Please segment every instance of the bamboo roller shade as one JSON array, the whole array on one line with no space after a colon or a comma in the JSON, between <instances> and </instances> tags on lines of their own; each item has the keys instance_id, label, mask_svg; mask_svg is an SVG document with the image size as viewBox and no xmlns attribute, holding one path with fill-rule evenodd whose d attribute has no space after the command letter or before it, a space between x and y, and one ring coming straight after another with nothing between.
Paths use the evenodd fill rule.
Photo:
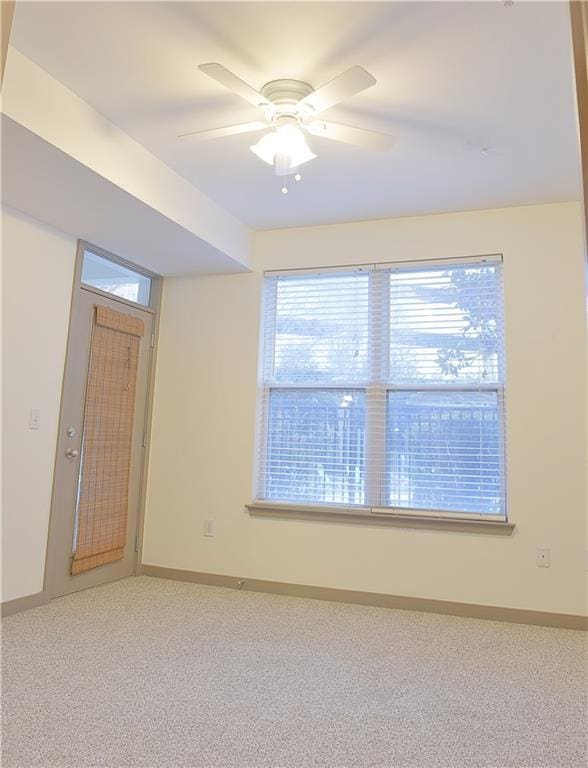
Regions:
<instances>
[{"instance_id":1,"label":"bamboo roller shade","mask_svg":"<svg viewBox=\"0 0 588 768\"><path fill-rule=\"evenodd\" d=\"M71 571L73 575L123 558L127 532L128 500L134 410L140 339L144 332L143 320L100 306L96 306L90 348L90 357L83 427L82 452L74 537L75 546Z\"/></svg>"}]
</instances>

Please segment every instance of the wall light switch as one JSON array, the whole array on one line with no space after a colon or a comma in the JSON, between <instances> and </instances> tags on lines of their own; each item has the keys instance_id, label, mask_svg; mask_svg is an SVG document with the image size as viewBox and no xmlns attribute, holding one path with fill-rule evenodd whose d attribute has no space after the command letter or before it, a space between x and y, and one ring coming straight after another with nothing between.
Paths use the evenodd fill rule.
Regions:
<instances>
[{"instance_id":1,"label":"wall light switch","mask_svg":"<svg viewBox=\"0 0 588 768\"><path fill-rule=\"evenodd\" d=\"M537 548L537 566L546 568L550 567L550 549L546 548Z\"/></svg>"},{"instance_id":2,"label":"wall light switch","mask_svg":"<svg viewBox=\"0 0 588 768\"><path fill-rule=\"evenodd\" d=\"M206 519L204 522L203 531L203 535L208 537L212 537L215 535L214 530L214 521L210 519Z\"/></svg>"},{"instance_id":3,"label":"wall light switch","mask_svg":"<svg viewBox=\"0 0 588 768\"><path fill-rule=\"evenodd\" d=\"M41 413L39 409L30 409L29 428L31 430L39 430L40 428Z\"/></svg>"}]
</instances>

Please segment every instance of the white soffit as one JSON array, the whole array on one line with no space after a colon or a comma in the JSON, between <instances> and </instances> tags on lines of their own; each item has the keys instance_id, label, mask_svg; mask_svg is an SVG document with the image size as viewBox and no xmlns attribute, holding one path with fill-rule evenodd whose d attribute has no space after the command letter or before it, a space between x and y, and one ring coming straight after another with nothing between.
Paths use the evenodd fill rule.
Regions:
<instances>
[{"instance_id":1,"label":"white soffit","mask_svg":"<svg viewBox=\"0 0 588 768\"><path fill-rule=\"evenodd\" d=\"M247 271L250 255L250 233L247 227L39 67L14 49L10 47L2 93L2 201L68 233L88 240L163 275Z\"/></svg>"},{"instance_id":2,"label":"white soffit","mask_svg":"<svg viewBox=\"0 0 588 768\"><path fill-rule=\"evenodd\" d=\"M83 239L164 276L206 273L228 273L246 271L246 267L135 197L9 118L2 114L2 202L76 238Z\"/></svg>"}]
</instances>

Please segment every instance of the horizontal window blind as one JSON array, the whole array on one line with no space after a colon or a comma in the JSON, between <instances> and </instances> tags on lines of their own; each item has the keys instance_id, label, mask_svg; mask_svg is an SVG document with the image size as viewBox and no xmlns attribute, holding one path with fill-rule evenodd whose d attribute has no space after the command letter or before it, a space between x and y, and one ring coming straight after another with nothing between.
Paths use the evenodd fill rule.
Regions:
<instances>
[{"instance_id":1,"label":"horizontal window blind","mask_svg":"<svg viewBox=\"0 0 588 768\"><path fill-rule=\"evenodd\" d=\"M271 390L269 398L267 448L267 484L266 493L268 497L293 502L315 503L364 504L365 466L364 462L365 400L363 392L351 390L322 390L314 389Z\"/></svg>"},{"instance_id":2,"label":"horizontal window blind","mask_svg":"<svg viewBox=\"0 0 588 768\"><path fill-rule=\"evenodd\" d=\"M345 383L351 380L368 381L369 272L357 271L353 272L266 278L266 291L269 296L266 309L266 327L269 331L266 341L266 377L268 381L284 384L298 384Z\"/></svg>"},{"instance_id":3,"label":"horizontal window blind","mask_svg":"<svg viewBox=\"0 0 588 768\"><path fill-rule=\"evenodd\" d=\"M501 261L494 259L336 270L268 275L264 281L258 420L256 494L259 500L317 505L358 505L404 511L505 516L504 463L504 354Z\"/></svg>"},{"instance_id":4,"label":"horizontal window blind","mask_svg":"<svg viewBox=\"0 0 588 768\"><path fill-rule=\"evenodd\" d=\"M369 272L357 270L342 273L308 274L268 277L265 282L262 395L261 412L263 423L258 459L261 479L257 497L304 503L365 504L365 393L357 385L365 386L369 376Z\"/></svg>"},{"instance_id":5,"label":"horizontal window blind","mask_svg":"<svg viewBox=\"0 0 588 768\"><path fill-rule=\"evenodd\" d=\"M393 271L389 272L390 290L389 312L390 324L390 380L397 384L448 383L498 383L502 376L502 295L497 264L483 264Z\"/></svg>"},{"instance_id":6,"label":"horizontal window blind","mask_svg":"<svg viewBox=\"0 0 588 768\"><path fill-rule=\"evenodd\" d=\"M388 431L386 453L388 475L386 504L391 507L430 510L465 511L500 515L502 508L502 480L501 433L499 421L500 404L495 392L414 392L388 392Z\"/></svg>"}]
</instances>

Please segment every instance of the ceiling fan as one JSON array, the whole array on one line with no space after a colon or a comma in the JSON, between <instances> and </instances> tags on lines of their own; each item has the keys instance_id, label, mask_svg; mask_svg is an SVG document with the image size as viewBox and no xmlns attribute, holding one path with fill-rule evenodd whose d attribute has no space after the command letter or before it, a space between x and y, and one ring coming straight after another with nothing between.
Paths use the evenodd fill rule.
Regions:
<instances>
[{"instance_id":1,"label":"ceiling fan","mask_svg":"<svg viewBox=\"0 0 588 768\"><path fill-rule=\"evenodd\" d=\"M219 63L207 63L199 66L201 71L262 111L265 120L182 134L179 138L190 137L200 140L213 139L231 135L272 129L250 148L260 159L274 167L277 176L286 176L296 172L299 166L317 157L306 142L306 133L374 150L386 150L392 146L394 139L389 134L316 119L319 114L338 103L374 85L377 80L361 66L353 66L315 91L308 84L298 80L286 79L273 80L265 84L259 92Z\"/></svg>"}]
</instances>

